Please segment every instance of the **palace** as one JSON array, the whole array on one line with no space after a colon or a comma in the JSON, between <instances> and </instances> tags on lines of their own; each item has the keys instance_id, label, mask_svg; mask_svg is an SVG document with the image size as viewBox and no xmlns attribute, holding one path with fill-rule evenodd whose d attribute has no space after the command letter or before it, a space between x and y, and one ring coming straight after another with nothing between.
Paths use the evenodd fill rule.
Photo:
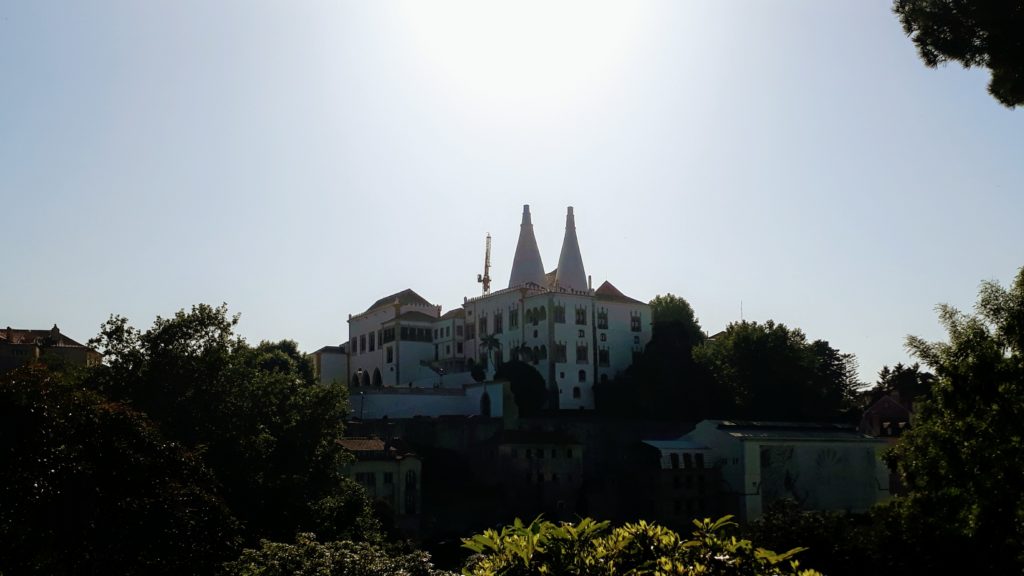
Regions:
<instances>
[{"instance_id":1,"label":"palace","mask_svg":"<svg viewBox=\"0 0 1024 576\"><path fill-rule=\"evenodd\" d=\"M557 268L545 273L527 204L523 210L521 227L508 286L491 293L485 284L485 295L465 299L462 306L442 314L442 309L409 289L381 298L365 311L349 317L349 338L345 350L351 391L357 386L375 387L462 388L474 382L469 372L475 363L498 367L506 360L521 360L535 367L544 378L549 390L548 408L589 409L594 407L593 384L612 378L632 364L635 354L642 351L651 338L650 306L623 294L608 281L594 289L584 267L577 236L573 208L568 208L565 233Z\"/></svg>"}]
</instances>

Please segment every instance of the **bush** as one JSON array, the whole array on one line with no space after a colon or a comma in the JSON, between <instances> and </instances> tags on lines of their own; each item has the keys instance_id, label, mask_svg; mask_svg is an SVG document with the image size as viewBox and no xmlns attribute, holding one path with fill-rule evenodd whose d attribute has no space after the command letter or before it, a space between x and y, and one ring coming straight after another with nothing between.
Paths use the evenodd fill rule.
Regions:
<instances>
[{"instance_id":1,"label":"bush","mask_svg":"<svg viewBox=\"0 0 1024 576\"><path fill-rule=\"evenodd\" d=\"M795 548L782 554L756 547L748 540L740 540L725 533L736 524L727 516L715 521L708 519L694 521L695 529L690 540L684 540L676 533L664 527L644 522L629 524L608 531L609 523L583 519L577 524L565 523L555 524L538 518L526 525L519 519L499 531L491 529L464 540L464 546L475 552L463 570L464 574L479 576L495 575L522 576L541 574L607 576L622 574L644 574L730 576L790 575L811 576L819 574L812 570L801 570L792 558L802 548Z\"/></svg>"}]
</instances>

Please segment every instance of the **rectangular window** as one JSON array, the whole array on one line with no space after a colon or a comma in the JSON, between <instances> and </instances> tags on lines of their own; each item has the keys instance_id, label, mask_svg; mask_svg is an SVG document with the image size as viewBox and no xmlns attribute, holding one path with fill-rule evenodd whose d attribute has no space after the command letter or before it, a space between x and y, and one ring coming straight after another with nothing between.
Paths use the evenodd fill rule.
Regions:
<instances>
[{"instance_id":1,"label":"rectangular window","mask_svg":"<svg viewBox=\"0 0 1024 576\"><path fill-rule=\"evenodd\" d=\"M500 310L494 314L494 333L503 333L503 314Z\"/></svg>"},{"instance_id":2,"label":"rectangular window","mask_svg":"<svg viewBox=\"0 0 1024 576\"><path fill-rule=\"evenodd\" d=\"M369 351L374 351L375 349L375 337L374 333L370 333L369 336Z\"/></svg>"},{"instance_id":3,"label":"rectangular window","mask_svg":"<svg viewBox=\"0 0 1024 576\"><path fill-rule=\"evenodd\" d=\"M382 331L378 329L377 334L377 344L379 348L382 343Z\"/></svg>"},{"instance_id":4,"label":"rectangular window","mask_svg":"<svg viewBox=\"0 0 1024 576\"><path fill-rule=\"evenodd\" d=\"M456 350L457 354L462 354L463 352L463 343L461 342L457 342L456 345Z\"/></svg>"},{"instance_id":5,"label":"rectangular window","mask_svg":"<svg viewBox=\"0 0 1024 576\"><path fill-rule=\"evenodd\" d=\"M463 335L463 326L461 325L457 325L456 328L456 336L458 337L462 337Z\"/></svg>"},{"instance_id":6,"label":"rectangular window","mask_svg":"<svg viewBox=\"0 0 1024 576\"><path fill-rule=\"evenodd\" d=\"M479 320L479 332L481 338L487 335L487 318L482 316Z\"/></svg>"},{"instance_id":7,"label":"rectangular window","mask_svg":"<svg viewBox=\"0 0 1024 576\"><path fill-rule=\"evenodd\" d=\"M395 331L394 327L383 328L383 335L382 339L383 343L387 343L395 341Z\"/></svg>"},{"instance_id":8,"label":"rectangular window","mask_svg":"<svg viewBox=\"0 0 1024 576\"><path fill-rule=\"evenodd\" d=\"M358 354L359 350L358 349L358 342L357 337L353 337L352 336L350 349L353 354Z\"/></svg>"},{"instance_id":9,"label":"rectangular window","mask_svg":"<svg viewBox=\"0 0 1024 576\"><path fill-rule=\"evenodd\" d=\"M575 323L578 325L587 325L587 308L583 307L577 307L575 310Z\"/></svg>"},{"instance_id":10,"label":"rectangular window","mask_svg":"<svg viewBox=\"0 0 1024 576\"><path fill-rule=\"evenodd\" d=\"M608 367L610 364L610 354L608 348L601 348L599 351L599 365L603 367Z\"/></svg>"},{"instance_id":11,"label":"rectangular window","mask_svg":"<svg viewBox=\"0 0 1024 576\"><path fill-rule=\"evenodd\" d=\"M446 326L445 329L445 337L451 338L451 326Z\"/></svg>"},{"instance_id":12,"label":"rectangular window","mask_svg":"<svg viewBox=\"0 0 1024 576\"><path fill-rule=\"evenodd\" d=\"M576 348L576 364L586 364L588 359L588 347L585 343L583 344L578 344Z\"/></svg>"},{"instance_id":13,"label":"rectangular window","mask_svg":"<svg viewBox=\"0 0 1024 576\"><path fill-rule=\"evenodd\" d=\"M556 304L554 307L554 313L553 311L554 318L554 322L564 324L565 322L565 309L564 305L560 304Z\"/></svg>"},{"instance_id":14,"label":"rectangular window","mask_svg":"<svg viewBox=\"0 0 1024 576\"><path fill-rule=\"evenodd\" d=\"M476 335L475 334L475 324L469 323L465 325L466 331L466 339L475 339Z\"/></svg>"},{"instance_id":15,"label":"rectangular window","mask_svg":"<svg viewBox=\"0 0 1024 576\"><path fill-rule=\"evenodd\" d=\"M633 312L630 319L631 323L631 327L630 328L632 332L641 332L641 312Z\"/></svg>"},{"instance_id":16,"label":"rectangular window","mask_svg":"<svg viewBox=\"0 0 1024 576\"><path fill-rule=\"evenodd\" d=\"M567 348L565 343L555 343L554 358L555 362L559 362L563 363L567 362Z\"/></svg>"},{"instance_id":17,"label":"rectangular window","mask_svg":"<svg viewBox=\"0 0 1024 576\"><path fill-rule=\"evenodd\" d=\"M519 312L518 308L512 308L509 313L509 322L510 328L514 329L518 327L519 317Z\"/></svg>"},{"instance_id":18,"label":"rectangular window","mask_svg":"<svg viewBox=\"0 0 1024 576\"><path fill-rule=\"evenodd\" d=\"M359 343L360 353L367 351L366 350L366 335L364 334L359 336Z\"/></svg>"},{"instance_id":19,"label":"rectangular window","mask_svg":"<svg viewBox=\"0 0 1024 576\"><path fill-rule=\"evenodd\" d=\"M390 345L386 349L386 362L388 363L392 363L393 361L393 349Z\"/></svg>"},{"instance_id":20,"label":"rectangular window","mask_svg":"<svg viewBox=\"0 0 1024 576\"><path fill-rule=\"evenodd\" d=\"M597 325L598 329L608 329L608 314L607 309L599 309L597 313Z\"/></svg>"}]
</instances>

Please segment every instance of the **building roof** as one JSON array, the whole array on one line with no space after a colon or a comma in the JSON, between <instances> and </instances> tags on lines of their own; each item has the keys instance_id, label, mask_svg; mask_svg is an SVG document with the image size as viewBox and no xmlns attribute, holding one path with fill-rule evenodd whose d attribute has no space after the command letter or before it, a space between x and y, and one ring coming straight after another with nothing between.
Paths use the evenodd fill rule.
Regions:
<instances>
[{"instance_id":1,"label":"building roof","mask_svg":"<svg viewBox=\"0 0 1024 576\"><path fill-rule=\"evenodd\" d=\"M636 304L645 304L642 302L625 295L613 285L609 281L605 281L595 292L595 296L598 300Z\"/></svg>"},{"instance_id":2,"label":"building roof","mask_svg":"<svg viewBox=\"0 0 1024 576\"><path fill-rule=\"evenodd\" d=\"M400 439L394 439L390 443L374 436L368 437L349 437L337 439L336 443L354 454L358 460L364 460L399 459L407 457L416 457L415 453L406 447Z\"/></svg>"},{"instance_id":3,"label":"building roof","mask_svg":"<svg viewBox=\"0 0 1024 576\"><path fill-rule=\"evenodd\" d=\"M417 311L407 311L385 322L385 324L391 323L398 320L424 322L430 323L435 321L439 318Z\"/></svg>"},{"instance_id":4,"label":"building roof","mask_svg":"<svg viewBox=\"0 0 1024 576\"><path fill-rule=\"evenodd\" d=\"M573 209L570 205L567 210L565 233L557 267L556 284L563 288L578 291L585 291L589 289L587 276L585 270L577 237Z\"/></svg>"},{"instance_id":5,"label":"building roof","mask_svg":"<svg viewBox=\"0 0 1024 576\"><path fill-rule=\"evenodd\" d=\"M643 443L661 450L709 450L708 447L700 443L689 440L685 437L672 440L642 440Z\"/></svg>"},{"instance_id":6,"label":"building roof","mask_svg":"<svg viewBox=\"0 0 1024 576\"><path fill-rule=\"evenodd\" d=\"M59 329L56 324L50 329L46 330L24 329L14 329L8 326L5 330L0 330L0 343L15 344L32 344L65 347L73 347L86 348L88 347L60 333Z\"/></svg>"},{"instance_id":7,"label":"building roof","mask_svg":"<svg viewBox=\"0 0 1024 576\"><path fill-rule=\"evenodd\" d=\"M510 288L529 283L540 284L544 278L543 264L536 240L532 223L529 205L524 205L519 236L511 270L509 284Z\"/></svg>"},{"instance_id":8,"label":"building roof","mask_svg":"<svg viewBox=\"0 0 1024 576\"><path fill-rule=\"evenodd\" d=\"M567 433L562 431L540 430L504 430L497 436L497 442L501 444L582 444Z\"/></svg>"},{"instance_id":9,"label":"building roof","mask_svg":"<svg viewBox=\"0 0 1024 576\"><path fill-rule=\"evenodd\" d=\"M316 354L322 354L326 353L341 354L346 354L346 349L345 344L338 346L324 346L313 353Z\"/></svg>"},{"instance_id":10,"label":"building roof","mask_svg":"<svg viewBox=\"0 0 1024 576\"><path fill-rule=\"evenodd\" d=\"M851 426L842 424L822 423L743 421L709 421L717 424L716 428L742 441L749 440L816 440L839 441L878 441L874 437L861 433Z\"/></svg>"},{"instance_id":11,"label":"building roof","mask_svg":"<svg viewBox=\"0 0 1024 576\"><path fill-rule=\"evenodd\" d=\"M409 305L432 306L432 304L411 289L407 289L380 299L368 308L365 312L369 312L386 305L393 305L396 301L401 305Z\"/></svg>"},{"instance_id":12,"label":"building roof","mask_svg":"<svg viewBox=\"0 0 1024 576\"><path fill-rule=\"evenodd\" d=\"M457 318L463 318L465 315L465 308L455 308L443 314L440 318L442 320Z\"/></svg>"}]
</instances>

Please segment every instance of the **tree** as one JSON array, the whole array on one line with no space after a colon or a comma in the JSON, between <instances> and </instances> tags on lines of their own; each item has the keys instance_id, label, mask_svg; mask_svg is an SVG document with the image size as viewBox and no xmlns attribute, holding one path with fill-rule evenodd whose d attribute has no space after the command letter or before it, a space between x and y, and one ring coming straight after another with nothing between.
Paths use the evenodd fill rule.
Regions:
<instances>
[{"instance_id":1,"label":"tree","mask_svg":"<svg viewBox=\"0 0 1024 576\"><path fill-rule=\"evenodd\" d=\"M343 433L342 421L347 413L347 393L341 384L322 386L315 382L306 360L293 341L264 342L252 348L232 332L239 318L228 316L226 306L214 307L201 304L166 319L159 317L145 333L130 326L125 318L111 317L92 344L104 352L104 364L92 371L84 384L148 414L168 437L199 453L222 487L222 495L234 515L243 522L248 542L255 543L260 538L290 540L300 529L375 538L374 521L363 513L371 507L350 502L367 498L353 483L341 482L340 468L346 456L336 441ZM322 525L328 518L334 525Z\"/></svg>"},{"instance_id":2,"label":"tree","mask_svg":"<svg viewBox=\"0 0 1024 576\"><path fill-rule=\"evenodd\" d=\"M214 478L195 454L166 439L145 415L59 378L40 366L31 366L0 377L0 451L4 455L0 473L0 574L214 574L219 563L236 555L239 527L216 491Z\"/></svg>"},{"instance_id":3,"label":"tree","mask_svg":"<svg viewBox=\"0 0 1024 576\"><path fill-rule=\"evenodd\" d=\"M908 366L898 363L894 367L885 366L879 371L878 378L874 387L867 392L868 400L873 403L888 393L896 392L901 402L911 405L919 398L929 394L935 376L928 371L923 371L918 363Z\"/></svg>"},{"instance_id":4,"label":"tree","mask_svg":"<svg viewBox=\"0 0 1024 576\"><path fill-rule=\"evenodd\" d=\"M959 62L965 67L985 67L991 71L991 79L988 88L989 93L1005 106L1013 108L1024 103L1024 2L1017 0L995 2L968 0L894 0L893 9L907 34L917 47L921 58L928 67L951 61Z\"/></svg>"},{"instance_id":5,"label":"tree","mask_svg":"<svg viewBox=\"0 0 1024 576\"><path fill-rule=\"evenodd\" d=\"M1024 565L1024 447L1024 267L1007 290L994 281L982 283L974 314L965 314L945 304L938 307L939 318L948 333L948 342L928 342L916 336L907 337L907 348L936 373L929 398L919 403L911 430L903 435L891 458L910 494L900 506L909 522L920 525L935 535L935 564L947 561L950 549L967 554L978 571L994 573L1020 573Z\"/></svg>"},{"instance_id":6,"label":"tree","mask_svg":"<svg viewBox=\"0 0 1024 576\"><path fill-rule=\"evenodd\" d=\"M521 416L531 416L537 414L543 406L546 395L546 388L543 376L533 367L522 361L516 360L503 363L495 375L496 380L509 380L512 393Z\"/></svg>"},{"instance_id":7,"label":"tree","mask_svg":"<svg viewBox=\"0 0 1024 576\"><path fill-rule=\"evenodd\" d=\"M735 403L735 415L740 417L781 420L830 420L847 416L846 412L852 404L857 386L855 357L851 354L842 354L824 341L808 342L803 332L769 320L763 324L744 321L730 324L725 331L695 349L693 353L697 362L708 369L717 383L726 390Z\"/></svg>"},{"instance_id":8,"label":"tree","mask_svg":"<svg viewBox=\"0 0 1024 576\"><path fill-rule=\"evenodd\" d=\"M692 307L684 298L669 294L655 296L650 302L652 313L652 338L643 352L636 357L633 365L610 382L600 383L594 387L598 410L634 417L679 420L700 419L719 415L724 396L715 387L708 372L694 361L692 350L706 339Z\"/></svg>"}]
</instances>

